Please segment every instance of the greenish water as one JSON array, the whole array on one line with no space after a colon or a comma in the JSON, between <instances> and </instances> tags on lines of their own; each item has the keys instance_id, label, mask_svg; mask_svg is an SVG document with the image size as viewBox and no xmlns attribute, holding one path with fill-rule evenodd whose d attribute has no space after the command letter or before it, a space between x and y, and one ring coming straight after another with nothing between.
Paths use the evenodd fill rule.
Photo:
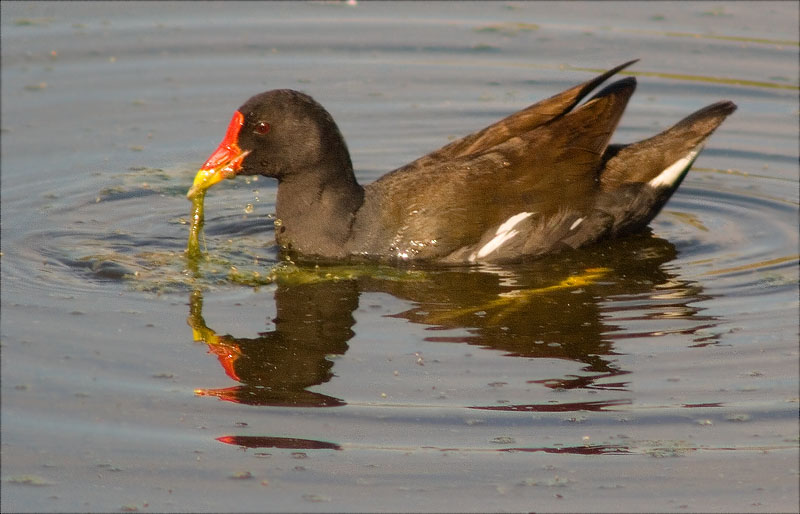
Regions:
<instances>
[{"instance_id":1,"label":"greenish water","mask_svg":"<svg viewBox=\"0 0 800 514\"><path fill-rule=\"evenodd\" d=\"M42 3L2 2L2 13L2 384L2 509L10 511L798 511L798 9L796 3L408 3ZM645 234L518 266L459 269L370 266L303 268L279 260L272 230L276 185L268 179L225 181L206 195L204 247L209 257L194 269L184 258L192 205L184 198L195 172L221 139L231 112L252 94L280 86L306 90L330 110L348 141L359 180L365 183L458 137L633 57L638 84L614 142L643 140L714 100L731 99L740 107L713 136L684 183Z\"/></svg>"}]
</instances>

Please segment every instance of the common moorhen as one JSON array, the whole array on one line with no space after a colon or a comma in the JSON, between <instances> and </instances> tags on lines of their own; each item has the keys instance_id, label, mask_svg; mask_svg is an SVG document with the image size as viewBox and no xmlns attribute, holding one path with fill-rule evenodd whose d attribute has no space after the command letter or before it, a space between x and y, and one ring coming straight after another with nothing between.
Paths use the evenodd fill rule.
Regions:
<instances>
[{"instance_id":1,"label":"common moorhen","mask_svg":"<svg viewBox=\"0 0 800 514\"><path fill-rule=\"evenodd\" d=\"M636 61L629 61L593 79L515 113L479 131L455 141L364 186L358 185L344 138L328 111L305 93L284 89L265 92L248 99L235 113L223 141L199 171L188 194L190 198L223 179L241 175L262 175L278 179L275 236L283 251L296 258L317 260L374 259L389 261L427 261L457 264L516 261L585 245L640 230L653 219L680 184L711 133L737 106L726 100L707 106L654 137L628 145L608 145L637 82L633 76L616 81L576 108L581 99L608 78Z\"/></svg>"}]
</instances>

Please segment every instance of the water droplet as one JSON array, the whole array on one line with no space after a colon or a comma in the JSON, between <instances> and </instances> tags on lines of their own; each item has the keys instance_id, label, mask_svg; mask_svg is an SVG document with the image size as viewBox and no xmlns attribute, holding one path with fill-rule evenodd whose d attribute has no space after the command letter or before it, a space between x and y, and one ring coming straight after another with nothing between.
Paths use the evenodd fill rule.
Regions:
<instances>
[{"instance_id":1,"label":"water droplet","mask_svg":"<svg viewBox=\"0 0 800 514\"><path fill-rule=\"evenodd\" d=\"M245 208L244 211L245 213L249 214L253 213L254 209L254 207L252 203L248 203Z\"/></svg>"}]
</instances>

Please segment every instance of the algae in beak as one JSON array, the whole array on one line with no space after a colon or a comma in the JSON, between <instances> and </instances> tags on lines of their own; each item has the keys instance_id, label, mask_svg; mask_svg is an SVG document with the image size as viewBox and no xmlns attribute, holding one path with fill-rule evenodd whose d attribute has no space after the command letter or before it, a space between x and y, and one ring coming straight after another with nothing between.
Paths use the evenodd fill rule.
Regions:
<instances>
[{"instance_id":1,"label":"algae in beak","mask_svg":"<svg viewBox=\"0 0 800 514\"><path fill-rule=\"evenodd\" d=\"M205 189L199 189L190 197L192 202L192 209L190 231L186 251L186 255L190 261L196 261L202 257L203 253L200 248L199 241L199 237L202 231L204 220L204 207Z\"/></svg>"}]
</instances>

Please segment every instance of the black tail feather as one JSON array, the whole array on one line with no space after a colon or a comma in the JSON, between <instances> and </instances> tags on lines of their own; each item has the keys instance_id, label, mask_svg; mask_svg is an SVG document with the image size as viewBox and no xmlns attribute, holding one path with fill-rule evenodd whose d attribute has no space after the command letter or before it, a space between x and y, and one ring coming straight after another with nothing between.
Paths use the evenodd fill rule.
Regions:
<instances>
[{"instance_id":1,"label":"black tail feather","mask_svg":"<svg viewBox=\"0 0 800 514\"><path fill-rule=\"evenodd\" d=\"M653 137L628 145L610 145L604 156L604 165L600 174L601 188L606 191L612 191L627 183L646 183L653 179L670 166L688 155L704 142L722 122L725 118L736 110L736 105L730 101L721 101L703 108L685 118L672 127Z\"/></svg>"}]
</instances>

